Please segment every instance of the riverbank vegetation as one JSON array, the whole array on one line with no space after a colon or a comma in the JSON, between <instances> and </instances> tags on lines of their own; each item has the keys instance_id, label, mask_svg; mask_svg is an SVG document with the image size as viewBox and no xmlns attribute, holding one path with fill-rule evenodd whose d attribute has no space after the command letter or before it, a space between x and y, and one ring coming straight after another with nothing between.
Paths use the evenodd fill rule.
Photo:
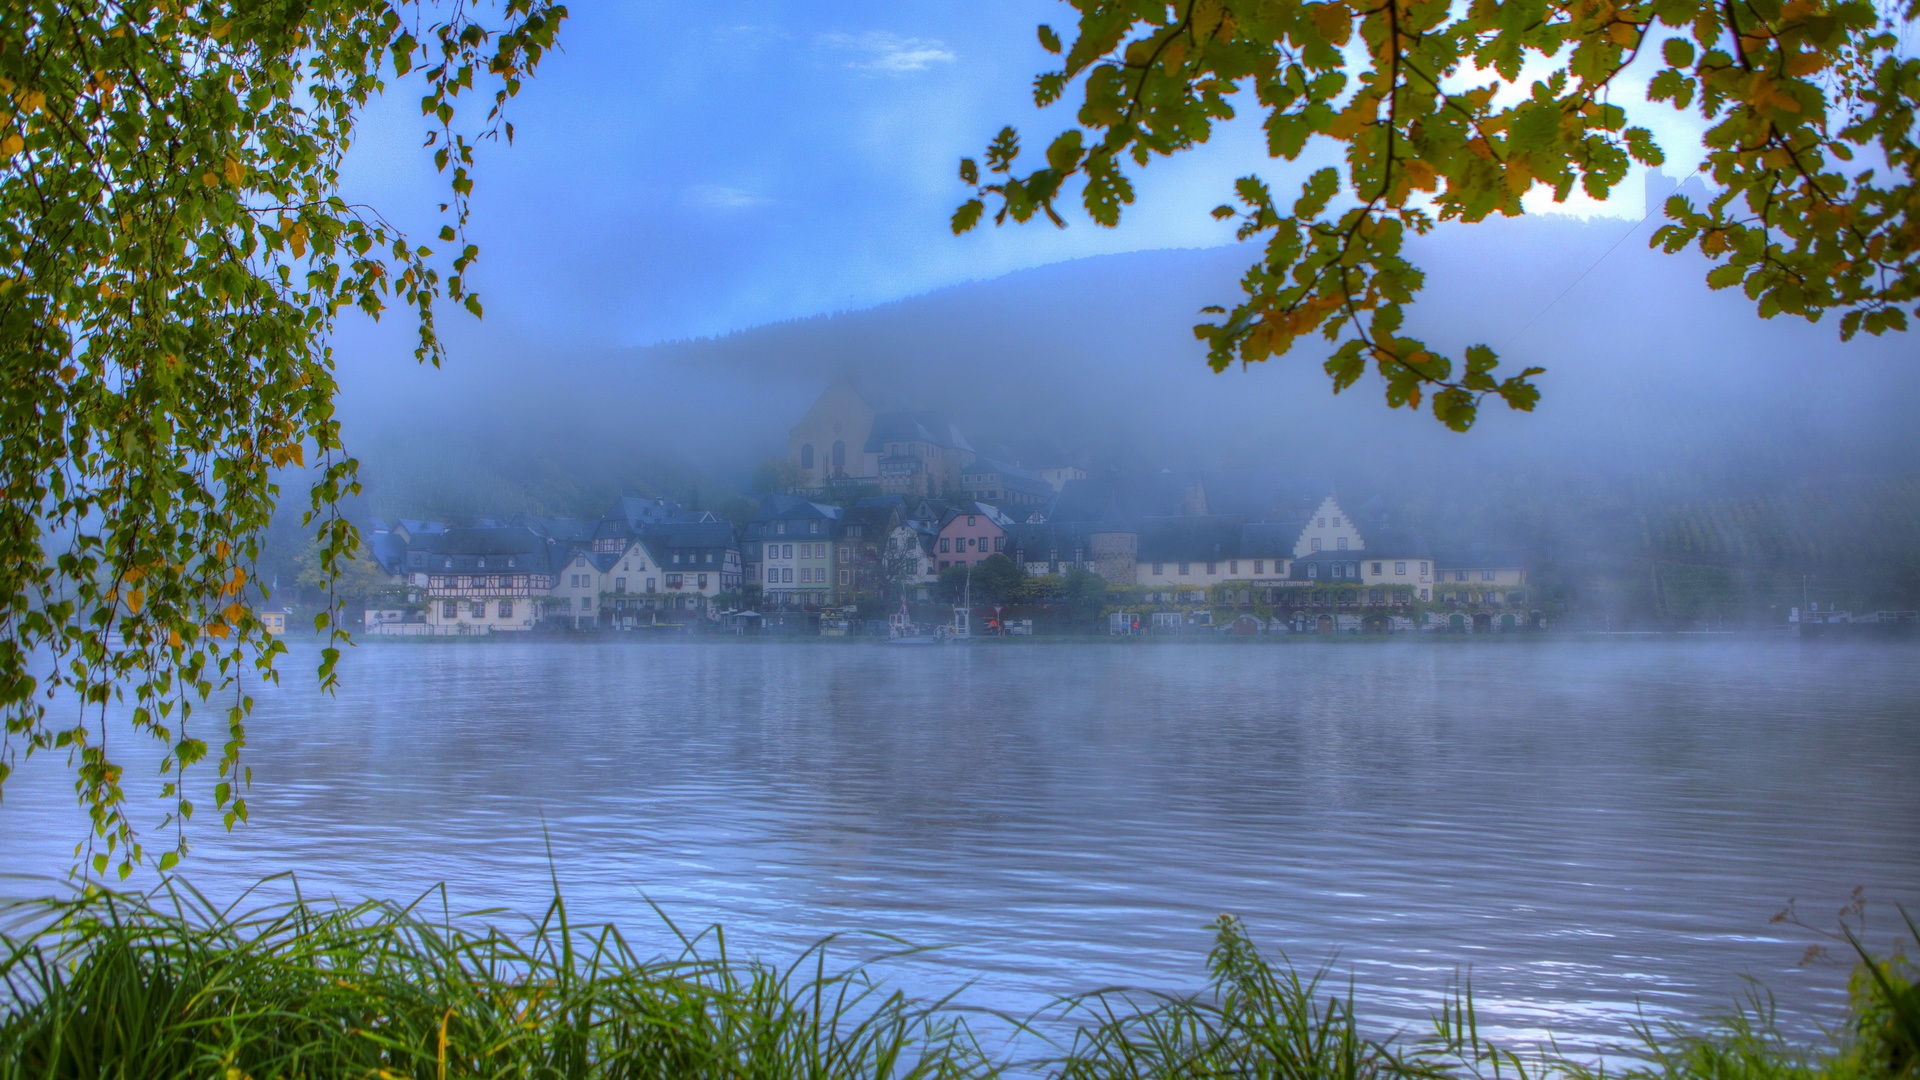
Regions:
<instances>
[{"instance_id":1,"label":"riverbank vegetation","mask_svg":"<svg viewBox=\"0 0 1920 1080\"><path fill-rule=\"evenodd\" d=\"M39 901L11 911L13 925L31 928L0 938L0 1078L330 1078L985 1077L1011 1073L1081 1080L1110 1077L1267 1077L1303 1080L1487 1080L1498 1076L1641 1080L1905 1080L1920 1076L1920 974L1905 954L1872 955L1849 930L1844 937L1856 960L1849 1016L1822 1045L1801 1045L1779 1031L1766 998L1701 1029L1642 1030L1643 1042L1609 1068L1548 1052L1500 1047L1479 1033L1469 992L1451 996L1425 1037L1377 1037L1349 993L1261 954L1237 919L1221 917L1208 963L1209 989L1193 997L1106 991L1063 1001L1046 1016L1009 1020L887 990L866 965L836 966L830 938L785 966L739 958L718 929L682 939L680 955L645 960L612 927L570 925L562 900L519 931L447 914L442 893L412 905L287 902L240 912L176 889L144 897L95 890L71 899ZM1039 1051L1014 1060L991 1052L979 1032L1013 1023ZM913 951L882 938L884 959Z\"/></svg>"}]
</instances>

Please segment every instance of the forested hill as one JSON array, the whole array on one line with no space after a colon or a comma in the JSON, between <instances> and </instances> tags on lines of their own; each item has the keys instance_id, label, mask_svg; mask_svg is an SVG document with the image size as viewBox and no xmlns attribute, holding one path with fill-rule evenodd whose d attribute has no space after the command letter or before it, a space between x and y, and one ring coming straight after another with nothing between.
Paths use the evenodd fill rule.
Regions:
<instances>
[{"instance_id":1,"label":"forested hill","mask_svg":"<svg viewBox=\"0 0 1920 1080\"><path fill-rule=\"evenodd\" d=\"M1216 375L1189 331L1205 303L1232 302L1250 248L1156 251L1057 264L862 310L767 326L715 339L573 355L461 332L450 368L358 381L351 362L342 409L350 442L365 462L372 511L450 516L490 511L595 512L619 490L650 490L715 505L744 494L754 464L783 452L786 431L830 377L848 373L882 400L949 410L980 447L1031 459L1066 456L1098 472L1269 464L1335 479L1354 496L1380 495L1438 537L1489 532L1529 547L1570 602L1678 612L1723 569L1750 599L1810 567L1881 604L1920 584L1916 494L1920 339L1909 336L1841 344L1834 325L1758 319L1743 295L1706 290L1700 262L1647 251L1650 224L1542 218L1441 230L1415 247L1430 280L1409 328L1450 349L1484 340L1512 364L1544 365L1542 406L1530 415L1491 408L1471 434L1448 433L1427 415L1387 410L1370 382L1333 397L1314 351ZM1680 577L1712 579L1702 586L1662 583L1661 563Z\"/></svg>"}]
</instances>

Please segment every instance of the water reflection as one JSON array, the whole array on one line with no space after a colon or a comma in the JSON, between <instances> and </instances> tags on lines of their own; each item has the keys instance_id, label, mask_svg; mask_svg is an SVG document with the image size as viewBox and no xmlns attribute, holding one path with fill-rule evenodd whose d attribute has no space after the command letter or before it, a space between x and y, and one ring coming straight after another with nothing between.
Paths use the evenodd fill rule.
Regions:
<instances>
[{"instance_id":1,"label":"water reflection","mask_svg":"<svg viewBox=\"0 0 1920 1080\"><path fill-rule=\"evenodd\" d=\"M1911 650L1763 644L1043 645L912 650L838 644L581 645L460 643L373 644L357 650L338 700L311 693L298 676L260 697L252 826L230 837L207 832L187 865L193 883L219 896L269 873L293 869L309 891L397 896L445 879L467 906L540 907L557 873L578 915L619 921L641 940L667 945L648 898L685 926L724 921L735 939L779 955L834 929L869 929L951 948L894 969L897 982L935 993L977 976L968 1001L1025 1011L1051 994L1109 984L1193 987L1215 913L1241 913L1261 941L1311 965L1335 953L1377 1018L1418 1018L1457 972L1469 969L1482 1007L1511 1032L1552 1031L1577 1043L1618 1036L1638 1010L1696 1015L1727 1005L1747 973L1765 979L1801 1019L1832 1014L1841 973L1793 968L1803 941L1766 921L1791 896L1824 914L1859 884L1884 900L1920 898L1919 669ZM0 853L11 871L59 872L80 826L59 772L37 761L13 781L0 814Z\"/></svg>"}]
</instances>

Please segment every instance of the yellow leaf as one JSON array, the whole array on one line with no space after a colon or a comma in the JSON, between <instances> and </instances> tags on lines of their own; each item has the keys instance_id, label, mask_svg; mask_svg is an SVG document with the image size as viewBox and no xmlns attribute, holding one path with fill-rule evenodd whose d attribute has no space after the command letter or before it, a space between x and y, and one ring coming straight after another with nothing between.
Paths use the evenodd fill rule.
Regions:
<instances>
[{"instance_id":1,"label":"yellow leaf","mask_svg":"<svg viewBox=\"0 0 1920 1080\"><path fill-rule=\"evenodd\" d=\"M1827 58L1819 52L1808 52L1794 55L1787 62L1787 70L1790 75L1801 77L1815 73L1827 66Z\"/></svg>"},{"instance_id":2,"label":"yellow leaf","mask_svg":"<svg viewBox=\"0 0 1920 1080\"><path fill-rule=\"evenodd\" d=\"M1510 193L1522 194L1532 186L1534 175L1527 161L1516 158L1508 161L1505 167L1505 184Z\"/></svg>"},{"instance_id":3,"label":"yellow leaf","mask_svg":"<svg viewBox=\"0 0 1920 1080\"><path fill-rule=\"evenodd\" d=\"M223 610L222 616L229 623L238 623L247 615L247 609L242 605L235 603Z\"/></svg>"},{"instance_id":4,"label":"yellow leaf","mask_svg":"<svg viewBox=\"0 0 1920 1080\"><path fill-rule=\"evenodd\" d=\"M32 90L25 93L20 99L20 105L25 111L36 112L40 111L44 108L45 100L45 94L38 90Z\"/></svg>"},{"instance_id":5,"label":"yellow leaf","mask_svg":"<svg viewBox=\"0 0 1920 1080\"><path fill-rule=\"evenodd\" d=\"M201 180L204 186L211 188L219 186L220 181L220 177L216 174L212 172L206 172L201 175Z\"/></svg>"},{"instance_id":6,"label":"yellow leaf","mask_svg":"<svg viewBox=\"0 0 1920 1080\"><path fill-rule=\"evenodd\" d=\"M1351 35L1351 11L1343 4L1327 3L1311 6L1310 11L1313 24L1329 42L1337 46L1345 44Z\"/></svg>"},{"instance_id":7,"label":"yellow leaf","mask_svg":"<svg viewBox=\"0 0 1920 1080\"><path fill-rule=\"evenodd\" d=\"M225 178L229 185L238 186L245 176L245 169L239 161L229 155L224 161L223 170Z\"/></svg>"},{"instance_id":8,"label":"yellow leaf","mask_svg":"<svg viewBox=\"0 0 1920 1080\"><path fill-rule=\"evenodd\" d=\"M126 603L130 614L138 614L144 603L144 591L137 589L131 589L126 596Z\"/></svg>"},{"instance_id":9,"label":"yellow leaf","mask_svg":"<svg viewBox=\"0 0 1920 1080\"><path fill-rule=\"evenodd\" d=\"M183 640L177 629L169 629L169 646L173 648L178 648L182 646Z\"/></svg>"},{"instance_id":10,"label":"yellow leaf","mask_svg":"<svg viewBox=\"0 0 1920 1080\"><path fill-rule=\"evenodd\" d=\"M307 246L308 230L304 223L297 223L288 234L288 242L296 257L303 257Z\"/></svg>"},{"instance_id":11,"label":"yellow leaf","mask_svg":"<svg viewBox=\"0 0 1920 1080\"><path fill-rule=\"evenodd\" d=\"M1410 159L1402 162L1410 187L1431 192L1437 189L1437 173L1431 165L1420 159Z\"/></svg>"},{"instance_id":12,"label":"yellow leaf","mask_svg":"<svg viewBox=\"0 0 1920 1080\"><path fill-rule=\"evenodd\" d=\"M1357 136L1369 120L1373 118L1376 102L1370 97L1361 96L1357 98L1328 124L1325 133L1334 138L1345 141L1350 140Z\"/></svg>"},{"instance_id":13,"label":"yellow leaf","mask_svg":"<svg viewBox=\"0 0 1920 1080\"><path fill-rule=\"evenodd\" d=\"M208 633L217 638L225 639L231 632L230 628L224 623L215 622L207 625L207 629Z\"/></svg>"},{"instance_id":14,"label":"yellow leaf","mask_svg":"<svg viewBox=\"0 0 1920 1080\"><path fill-rule=\"evenodd\" d=\"M0 140L0 160L5 160L22 151L24 147L24 139L17 133L13 133Z\"/></svg>"}]
</instances>

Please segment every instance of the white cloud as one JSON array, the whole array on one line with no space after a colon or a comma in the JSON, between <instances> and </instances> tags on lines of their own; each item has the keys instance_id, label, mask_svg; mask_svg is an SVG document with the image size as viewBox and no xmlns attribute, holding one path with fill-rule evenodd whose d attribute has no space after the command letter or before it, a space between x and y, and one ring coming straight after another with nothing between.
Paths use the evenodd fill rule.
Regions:
<instances>
[{"instance_id":1,"label":"white cloud","mask_svg":"<svg viewBox=\"0 0 1920 1080\"><path fill-rule=\"evenodd\" d=\"M935 64L954 62L956 55L939 40L904 37L883 31L870 31L859 35L839 33L823 34L818 39L821 44L830 48L859 54L859 58L847 62L847 67L884 74L899 75L926 70Z\"/></svg>"},{"instance_id":2,"label":"white cloud","mask_svg":"<svg viewBox=\"0 0 1920 1080\"><path fill-rule=\"evenodd\" d=\"M716 210L738 210L749 209L770 204L774 200L746 189L716 185L695 185L687 188L684 193L687 202L698 207Z\"/></svg>"}]
</instances>

